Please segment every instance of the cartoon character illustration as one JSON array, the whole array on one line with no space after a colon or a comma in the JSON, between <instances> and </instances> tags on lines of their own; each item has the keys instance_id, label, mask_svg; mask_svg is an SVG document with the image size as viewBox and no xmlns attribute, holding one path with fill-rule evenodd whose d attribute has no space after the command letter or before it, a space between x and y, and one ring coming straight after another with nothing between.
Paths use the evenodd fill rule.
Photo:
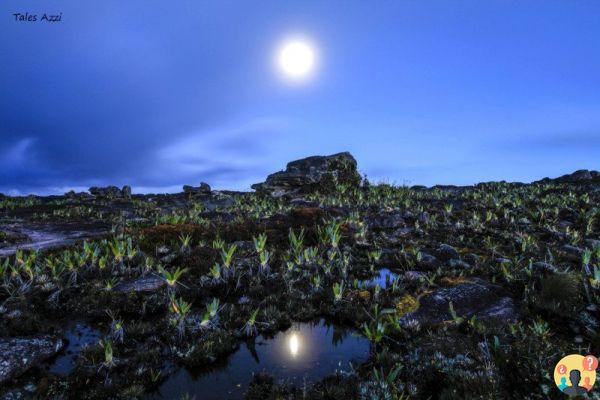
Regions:
<instances>
[{"instance_id":1,"label":"cartoon character illustration","mask_svg":"<svg viewBox=\"0 0 600 400\"><path fill-rule=\"evenodd\" d=\"M581 379L581 373L578 369L574 369L570 371L569 378L572 385L568 387L563 390L564 393L571 396L575 395L579 395L586 394L588 390L584 387L578 385Z\"/></svg>"},{"instance_id":2,"label":"cartoon character illustration","mask_svg":"<svg viewBox=\"0 0 600 400\"><path fill-rule=\"evenodd\" d=\"M590 381L590 377L585 377L583 387L586 388L587 391L589 391L591 390L593 386L591 382Z\"/></svg>"},{"instance_id":3,"label":"cartoon character illustration","mask_svg":"<svg viewBox=\"0 0 600 400\"><path fill-rule=\"evenodd\" d=\"M558 385L559 388L562 392L568 386L566 382L566 377L561 377L560 381L560 385Z\"/></svg>"}]
</instances>

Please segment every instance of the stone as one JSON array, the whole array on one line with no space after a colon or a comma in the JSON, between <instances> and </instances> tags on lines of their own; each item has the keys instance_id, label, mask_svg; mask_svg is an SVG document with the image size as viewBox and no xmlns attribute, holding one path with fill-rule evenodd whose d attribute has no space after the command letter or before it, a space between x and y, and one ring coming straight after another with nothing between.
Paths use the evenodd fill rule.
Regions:
<instances>
[{"instance_id":1,"label":"stone","mask_svg":"<svg viewBox=\"0 0 600 400\"><path fill-rule=\"evenodd\" d=\"M211 187L206 183L201 181L200 186L197 187L186 185L183 186L183 190L186 194L194 196L201 195L207 195L211 194Z\"/></svg>"},{"instance_id":2,"label":"stone","mask_svg":"<svg viewBox=\"0 0 600 400\"><path fill-rule=\"evenodd\" d=\"M370 230L390 230L397 229L405 227L405 221L400 212L382 212L368 217L366 220L367 225Z\"/></svg>"},{"instance_id":3,"label":"stone","mask_svg":"<svg viewBox=\"0 0 600 400\"><path fill-rule=\"evenodd\" d=\"M585 242L586 246L592 249L594 249L600 247L600 240L594 239L586 239Z\"/></svg>"},{"instance_id":4,"label":"stone","mask_svg":"<svg viewBox=\"0 0 600 400\"><path fill-rule=\"evenodd\" d=\"M120 292L124 293L132 291L137 292L152 292L162 288L166 285L165 279L159 276L155 275L149 275L134 280L132 281L122 282L118 284L114 287L114 290Z\"/></svg>"},{"instance_id":5,"label":"stone","mask_svg":"<svg viewBox=\"0 0 600 400\"><path fill-rule=\"evenodd\" d=\"M437 250L437 254L440 259L444 261L447 261L453 259L459 259L460 257L458 251L453 247L449 245L445 244L441 244L438 248Z\"/></svg>"},{"instance_id":6,"label":"stone","mask_svg":"<svg viewBox=\"0 0 600 400\"><path fill-rule=\"evenodd\" d=\"M419 263L419 266L424 268L430 270L438 268L441 264L439 260L434 256L422 251L421 252L421 259Z\"/></svg>"},{"instance_id":7,"label":"stone","mask_svg":"<svg viewBox=\"0 0 600 400\"><path fill-rule=\"evenodd\" d=\"M122 197L127 200L129 200L131 199L132 191L130 186L126 185L122 187L121 193L122 191Z\"/></svg>"},{"instance_id":8,"label":"stone","mask_svg":"<svg viewBox=\"0 0 600 400\"><path fill-rule=\"evenodd\" d=\"M440 288L419 298L419 305L418 309L405 315L401 319L401 323L406 323L410 320L415 320L422 326L433 326L452 319L450 312L449 303L452 302L455 311L459 317L471 318L474 314L478 320L492 324L513 322L518 319L518 312L511 297L503 296L501 288L478 278L473 279L450 286Z\"/></svg>"},{"instance_id":9,"label":"stone","mask_svg":"<svg viewBox=\"0 0 600 400\"><path fill-rule=\"evenodd\" d=\"M403 277L405 281L410 282L415 282L422 281L426 280L427 276L423 273L418 271L409 270L404 273Z\"/></svg>"},{"instance_id":10,"label":"stone","mask_svg":"<svg viewBox=\"0 0 600 400\"><path fill-rule=\"evenodd\" d=\"M47 335L32 337L21 337L0 339L0 385L24 373L30 368L40 364L40 363L56 354L63 348L64 342L59 338Z\"/></svg>"},{"instance_id":11,"label":"stone","mask_svg":"<svg viewBox=\"0 0 600 400\"><path fill-rule=\"evenodd\" d=\"M122 190L115 186L109 186L105 187L93 187L89 188L89 192L94 196L99 198L114 199L118 198L122 198L123 196Z\"/></svg>"},{"instance_id":12,"label":"stone","mask_svg":"<svg viewBox=\"0 0 600 400\"><path fill-rule=\"evenodd\" d=\"M535 262L531 264L534 271L542 273L553 273L557 272L557 271L556 267L549 263L545 262Z\"/></svg>"},{"instance_id":13,"label":"stone","mask_svg":"<svg viewBox=\"0 0 600 400\"><path fill-rule=\"evenodd\" d=\"M269 175L265 182L252 185L252 187L257 193L274 197L297 197L301 195L318 191L324 193L334 191L336 183L358 188L362 179L357 171L357 162L348 151L327 156L313 156L293 161L287 164L285 171L280 171Z\"/></svg>"},{"instance_id":14,"label":"stone","mask_svg":"<svg viewBox=\"0 0 600 400\"><path fill-rule=\"evenodd\" d=\"M448 261L448 265L452 268L457 269L468 269L472 268L472 266L466 262L458 259L451 259Z\"/></svg>"},{"instance_id":15,"label":"stone","mask_svg":"<svg viewBox=\"0 0 600 400\"><path fill-rule=\"evenodd\" d=\"M568 244L563 246L563 251L571 255L577 256L581 256L583 253L583 249L580 248L575 246L569 245Z\"/></svg>"},{"instance_id":16,"label":"stone","mask_svg":"<svg viewBox=\"0 0 600 400\"><path fill-rule=\"evenodd\" d=\"M582 169L583 170L578 170L570 174L564 175L555 179L555 181L559 182L570 183L575 183L585 181L590 181L599 176L598 171L593 171Z\"/></svg>"}]
</instances>

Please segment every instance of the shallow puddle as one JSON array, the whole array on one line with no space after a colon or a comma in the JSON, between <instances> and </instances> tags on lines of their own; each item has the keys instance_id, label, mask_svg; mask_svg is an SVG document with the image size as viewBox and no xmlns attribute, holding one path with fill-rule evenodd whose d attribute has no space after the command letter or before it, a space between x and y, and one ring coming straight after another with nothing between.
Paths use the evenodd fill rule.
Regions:
<instances>
[{"instance_id":1,"label":"shallow puddle","mask_svg":"<svg viewBox=\"0 0 600 400\"><path fill-rule=\"evenodd\" d=\"M388 269L387 268L383 268L378 271L376 276L369 280L362 282L368 286L374 286L379 285L383 289L387 288L387 287L392 285L395 280L397 279L397 275Z\"/></svg>"},{"instance_id":2,"label":"shallow puddle","mask_svg":"<svg viewBox=\"0 0 600 400\"><path fill-rule=\"evenodd\" d=\"M257 337L254 346L243 343L238 351L229 357L225 366L206 372L181 369L168 378L154 398L177 399L187 394L192 398L207 400L218 399L242 399L254 373L264 372L272 375L277 379L298 387L311 384L333 373L337 370L348 369L350 361L356 366L368 359L370 343L363 337L352 335L351 331L327 324L322 320L316 323L297 323L285 332L280 332L272 338Z\"/></svg>"},{"instance_id":3,"label":"shallow puddle","mask_svg":"<svg viewBox=\"0 0 600 400\"><path fill-rule=\"evenodd\" d=\"M73 371L75 367L77 358L84 347L90 345L96 344L101 337L101 333L83 322L74 322L69 324L63 337L69 341L66 347L51 364L49 368L50 372L61 375L67 375Z\"/></svg>"}]
</instances>

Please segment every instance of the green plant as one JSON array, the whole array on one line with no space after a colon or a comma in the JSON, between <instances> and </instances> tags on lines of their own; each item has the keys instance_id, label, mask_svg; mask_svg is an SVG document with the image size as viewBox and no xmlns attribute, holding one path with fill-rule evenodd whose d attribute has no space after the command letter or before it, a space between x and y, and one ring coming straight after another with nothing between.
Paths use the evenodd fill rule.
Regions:
<instances>
[{"instance_id":1,"label":"green plant","mask_svg":"<svg viewBox=\"0 0 600 400\"><path fill-rule=\"evenodd\" d=\"M181 277L187 270L187 269L179 267L177 267L175 271L171 272L161 267L161 271L169 287L174 287L179 281Z\"/></svg>"},{"instance_id":2,"label":"green plant","mask_svg":"<svg viewBox=\"0 0 600 400\"><path fill-rule=\"evenodd\" d=\"M336 282L337 283L334 283L332 288L334 296L334 302L336 303L342 300L344 288L344 286L343 281L341 284Z\"/></svg>"},{"instance_id":3,"label":"green plant","mask_svg":"<svg viewBox=\"0 0 600 400\"><path fill-rule=\"evenodd\" d=\"M260 309L258 308L252 312L249 318L246 322L243 328L243 331L245 335L249 337L254 336L258 333L256 326L256 319Z\"/></svg>"},{"instance_id":4,"label":"green plant","mask_svg":"<svg viewBox=\"0 0 600 400\"><path fill-rule=\"evenodd\" d=\"M266 234L264 233L260 233L262 234L259 234L258 238L253 237L253 241L255 249L258 254L262 253L265 249L267 238Z\"/></svg>"},{"instance_id":5,"label":"green plant","mask_svg":"<svg viewBox=\"0 0 600 400\"><path fill-rule=\"evenodd\" d=\"M463 321L464 323L464 317L458 316L458 315L455 310L452 302L449 302L449 311L453 321L458 325L462 324Z\"/></svg>"},{"instance_id":6,"label":"green plant","mask_svg":"<svg viewBox=\"0 0 600 400\"><path fill-rule=\"evenodd\" d=\"M224 266L228 268L230 268L231 264L232 264L233 256L237 248L236 244L232 244L226 251L224 245L221 251L221 258Z\"/></svg>"}]
</instances>

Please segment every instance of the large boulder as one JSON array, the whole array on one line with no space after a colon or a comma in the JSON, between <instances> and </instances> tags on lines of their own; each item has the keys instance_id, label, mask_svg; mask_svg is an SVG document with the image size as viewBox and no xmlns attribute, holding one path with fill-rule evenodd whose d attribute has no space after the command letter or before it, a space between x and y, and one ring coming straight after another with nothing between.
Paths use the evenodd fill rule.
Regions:
<instances>
[{"instance_id":1,"label":"large boulder","mask_svg":"<svg viewBox=\"0 0 600 400\"><path fill-rule=\"evenodd\" d=\"M61 339L53 336L45 335L43 336L15 338L0 339L0 385L7 381L20 375L32 367L51 357L59 352L62 348L64 344Z\"/></svg>"},{"instance_id":2,"label":"large boulder","mask_svg":"<svg viewBox=\"0 0 600 400\"><path fill-rule=\"evenodd\" d=\"M188 185L184 185L183 188L184 193L185 193L192 196L203 195L207 195L211 194L211 187L206 183L201 181L200 186L196 187Z\"/></svg>"},{"instance_id":3,"label":"large boulder","mask_svg":"<svg viewBox=\"0 0 600 400\"><path fill-rule=\"evenodd\" d=\"M552 182L563 183L579 184L594 183L600 183L600 171L581 169L583 170L578 170L570 174L567 174L553 179L549 178L545 178L536 182L543 183L548 183Z\"/></svg>"},{"instance_id":4,"label":"large boulder","mask_svg":"<svg viewBox=\"0 0 600 400\"><path fill-rule=\"evenodd\" d=\"M94 196L98 198L112 199L121 198L124 196L122 190L115 186L107 186L105 187L93 187L89 188L89 192Z\"/></svg>"},{"instance_id":5,"label":"large boulder","mask_svg":"<svg viewBox=\"0 0 600 400\"><path fill-rule=\"evenodd\" d=\"M469 318L475 315L479 321L494 324L502 324L517 321L518 313L513 299L503 294L502 289L498 286L477 278L437 289L419 298L419 306L415 311L405 314L401 319L401 323L408 324L412 321L416 321L422 326L434 326L452 319L450 311L450 302L458 316Z\"/></svg>"},{"instance_id":6,"label":"large boulder","mask_svg":"<svg viewBox=\"0 0 600 400\"><path fill-rule=\"evenodd\" d=\"M357 162L348 151L327 156L313 156L293 161L287 164L285 171L277 172L269 175L265 182L252 185L252 188L260 194L266 194L275 197L293 197L317 191L324 193L333 191L336 183L357 187L362 180L357 170Z\"/></svg>"}]
</instances>

